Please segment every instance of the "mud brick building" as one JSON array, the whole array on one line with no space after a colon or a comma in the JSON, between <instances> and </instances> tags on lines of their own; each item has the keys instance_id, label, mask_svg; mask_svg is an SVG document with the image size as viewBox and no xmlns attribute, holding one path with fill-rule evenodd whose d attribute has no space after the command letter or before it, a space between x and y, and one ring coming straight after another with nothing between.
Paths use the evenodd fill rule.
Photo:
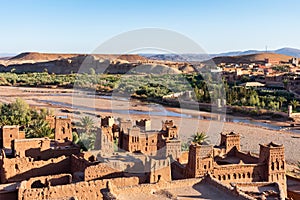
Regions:
<instances>
[{"instance_id":1,"label":"mud brick building","mask_svg":"<svg viewBox=\"0 0 300 200\"><path fill-rule=\"evenodd\" d=\"M232 132L227 134L221 133L221 140L220 145L216 146L205 144L194 144L190 145L188 162L184 169L184 176L187 178L201 177L209 173L215 178L224 183L237 182L277 182L286 192L286 179L285 172L286 168L283 145L279 145L274 143L264 144L260 144L260 151L259 156L254 156L249 153L245 153L240 150L240 135Z\"/></svg>"},{"instance_id":2,"label":"mud brick building","mask_svg":"<svg viewBox=\"0 0 300 200\"><path fill-rule=\"evenodd\" d=\"M147 155L153 155L167 156L171 155L175 159L179 158L181 153L181 142L178 135L178 127L174 125L173 121L165 121L162 125L162 129L159 131L151 130L151 120L137 120L136 125L132 125L132 122L129 120L123 121L125 120L120 120L120 126L119 141L118 145L120 149L131 152L140 152Z\"/></svg>"},{"instance_id":3,"label":"mud brick building","mask_svg":"<svg viewBox=\"0 0 300 200\"><path fill-rule=\"evenodd\" d=\"M73 137L72 136L71 119L67 116L47 116L46 119L52 129L53 128L55 131L55 140L59 142L63 142L67 140L72 141Z\"/></svg>"}]
</instances>

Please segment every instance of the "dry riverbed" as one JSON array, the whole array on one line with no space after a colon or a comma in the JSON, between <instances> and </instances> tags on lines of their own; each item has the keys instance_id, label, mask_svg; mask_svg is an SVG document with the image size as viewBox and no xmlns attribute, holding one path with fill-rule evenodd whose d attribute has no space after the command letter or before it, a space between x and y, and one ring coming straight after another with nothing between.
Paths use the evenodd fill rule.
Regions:
<instances>
[{"instance_id":1,"label":"dry riverbed","mask_svg":"<svg viewBox=\"0 0 300 200\"><path fill-rule=\"evenodd\" d=\"M151 104L140 102L135 100L119 99L111 99L111 97L104 98L90 94L86 94L80 93L71 89L58 89L36 88L23 88L4 86L0 86L0 102L5 103L12 102L17 98L21 98L34 107L40 108L42 107L52 109L56 115L66 115L66 110L71 112L67 114L76 121L80 119L83 115L95 116L99 115L104 116L112 115L117 118L120 117L134 120L144 118L150 118L152 121L152 129L160 129L162 120L173 119L180 129L180 136L183 141L187 141L194 132L199 131L205 131L208 135L212 144L219 144L220 132L234 131L241 134L241 140L242 150L258 153L259 149L259 144L264 143L268 143L272 141L280 144L284 144L286 152L286 158L289 163L297 163L300 159L300 153L299 149L300 139L300 134L292 133L284 131L276 131L252 125L241 123L219 121L203 119L199 119L193 116L200 115L210 117L210 113L200 112L189 110L182 110L179 108L168 108L155 104ZM96 123L99 123L99 118L95 117ZM72 112L77 111L76 114Z\"/></svg>"}]
</instances>

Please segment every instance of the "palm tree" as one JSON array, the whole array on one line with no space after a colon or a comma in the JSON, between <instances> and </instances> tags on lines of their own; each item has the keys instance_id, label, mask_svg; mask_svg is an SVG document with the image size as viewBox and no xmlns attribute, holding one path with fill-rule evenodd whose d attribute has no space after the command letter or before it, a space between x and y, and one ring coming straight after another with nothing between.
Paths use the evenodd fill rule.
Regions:
<instances>
[{"instance_id":1,"label":"palm tree","mask_svg":"<svg viewBox=\"0 0 300 200\"><path fill-rule=\"evenodd\" d=\"M44 120L41 119L37 120L33 120L30 126L27 128L26 135L27 138L37 138L48 137L52 139L54 138L54 130L50 128L49 123Z\"/></svg>"},{"instance_id":2,"label":"palm tree","mask_svg":"<svg viewBox=\"0 0 300 200\"><path fill-rule=\"evenodd\" d=\"M202 144L207 141L208 137L205 133L201 132L201 133L198 132L191 137L193 138L191 138L193 143L201 145Z\"/></svg>"},{"instance_id":3,"label":"palm tree","mask_svg":"<svg viewBox=\"0 0 300 200\"><path fill-rule=\"evenodd\" d=\"M283 102L286 102L287 100L287 99L281 96L278 98L278 100L280 103L280 110L282 107Z\"/></svg>"},{"instance_id":4,"label":"palm tree","mask_svg":"<svg viewBox=\"0 0 300 200\"><path fill-rule=\"evenodd\" d=\"M83 128L85 132L89 134L91 130L94 126L95 123L94 122L92 118L88 116L85 116L80 119L81 121L81 125Z\"/></svg>"},{"instance_id":5,"label":"palm tree","mask_svg":"<svg viewBox=\"0 0 300 200\"><path fill-rule=\"evenodd\" d=\"M290 101L290 103L293 107L293 109L297 109L295 108L298 107L300 105L298 101L294 99L295 100Z\"/></svg>"}]
</instances>

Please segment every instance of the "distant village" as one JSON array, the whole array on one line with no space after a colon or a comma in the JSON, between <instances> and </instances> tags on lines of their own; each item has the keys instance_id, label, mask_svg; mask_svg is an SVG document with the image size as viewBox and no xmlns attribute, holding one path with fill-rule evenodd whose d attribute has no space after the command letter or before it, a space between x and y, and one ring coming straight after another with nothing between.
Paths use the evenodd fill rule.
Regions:
<instances>
[{"instance_id":1,"label":"distant village","mask_svg":"<svg viewBox=\"0 0 300 200\"><path fill-rule=\"evenodd\" d=\"M284 146L267 140L265 144L257 144L259 155L243 151L240 144L241 134L233 132L220 133L220 144L209 144L205 139L205 134L196 134L187 151L181 150L181 141L178 132L178 126L171 120L162 121L161 130L152 130L151 120L147 119L138 120L134 122L126 119L116 119L111 116L103 116L97 130L94 150L88 151L81 151L79 146L72 142L72 125L70 117L47 116L46 120L55 131L55 139L40 138L25 139L24 131L18 126L5 126L1 127L0 142L1 146L0 171L1 180L0 189L0 198L25 200L34 199L120 199L126 195L136 199L153 195L157 195L161 198L177 199L177 194L171 189L182 188L192 188L196 183L215 194L232 199L278 199L299 199L299 191L287 187L286 167Z\"/></svg>"},{"instance_id":2,"label":"distant village","mask_svg":"<svg viewBox=\"0 0 300 200\"><path fill-rule=\"evenodd\" d=\"M298 89L294 87L300 83L300 71L299 58L293 58L287 61L282 61L277 59L265 58L264 60L251 63L243 63L241 60L241 63L220 63L218 66L222 72L227 81L232 82L239 80L243 78L249 82L251 82L243 84L247 87L262 87L279 88ZM248 79L244 78L248 76Z\"/></svg>"}]
</instances>

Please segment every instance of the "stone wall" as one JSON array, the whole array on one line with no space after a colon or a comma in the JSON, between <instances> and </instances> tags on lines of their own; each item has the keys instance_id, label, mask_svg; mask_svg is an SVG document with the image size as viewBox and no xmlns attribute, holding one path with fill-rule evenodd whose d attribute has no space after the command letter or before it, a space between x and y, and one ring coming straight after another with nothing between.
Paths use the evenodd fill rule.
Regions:
<instances>
[{"instance_id":1,"label":"stone wall","mask_svg":"<svg viewBox=\"0 0 300 200\"><path fill-rule=\"evenodd\" d=\"M69 173L70 171L71 162L69 157L62 156L62 157L50 159L50 160L33 161L33 158L11 158L13 159L5 158L1 159L1 183L13 182L22 181L28 179L32 177L58 174L65 173Z\"/></svg>"},{"instance_id":2,"label":"stone wall","mask_svg":"<svg viewBox=\"0 0 300 200\"><path fill-rule=\"evenodd\" d=\"M109 182L117 187L134 186L138 185L139 179L135 177L131 177L129 178L122 178L110 179L91 181L85 182L81 182L65 185L60 185L51 187L39 188L27 188L26 185L27 181L23 181L20 186L18 195L18 199L20 200L53 199L60 199L64 198L68 199L73 197L79 200L88 200L101 199L103 198L102 191L106 189Z\"/></svg>"}]
</instances>

